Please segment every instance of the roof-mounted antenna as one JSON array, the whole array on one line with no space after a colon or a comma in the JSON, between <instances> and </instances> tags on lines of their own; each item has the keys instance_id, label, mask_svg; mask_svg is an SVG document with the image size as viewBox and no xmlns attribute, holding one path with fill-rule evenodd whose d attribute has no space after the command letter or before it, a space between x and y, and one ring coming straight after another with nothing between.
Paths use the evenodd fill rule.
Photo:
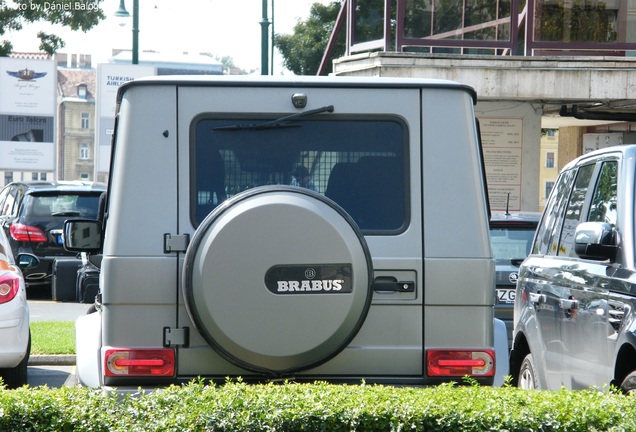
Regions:
<instances>
[{"instance_id":1,"label":"roof-mounted antenna","mask_svg":"<svg viewBox=\"0 0 636 432\"><path fill-rule=\"evenodd\" d=\"M510 215L509 210L510 194L509 192L507 195L506 206L505 216L506 215Z\"/></svg>"}]
</instances>

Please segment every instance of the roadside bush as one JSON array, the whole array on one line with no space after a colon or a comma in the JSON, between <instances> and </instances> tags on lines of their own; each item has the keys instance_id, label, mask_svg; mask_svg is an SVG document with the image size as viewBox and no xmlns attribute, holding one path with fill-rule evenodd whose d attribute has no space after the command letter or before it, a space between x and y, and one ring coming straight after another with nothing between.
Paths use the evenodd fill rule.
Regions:
<instances>
[{"instance_id":1,"label":"roadside bush","mask_svg":"<svg viewBox=\"0 0 636 432\"><path fill-rule=\"evenodd\" d=\"M205 385L198 381L182 386L173 386L151 393L124 397L84 388L49 389L45 387L0 391L0 430L41 431L298 431L598 431L636 431L636 398L611 392L583 391L525 391L512 387L501 388L443 385L432 388L401 388L370 385L334 385L325 383L248 385L240 382L229 382L223 386Z\"/></svg>"}]
</instances>

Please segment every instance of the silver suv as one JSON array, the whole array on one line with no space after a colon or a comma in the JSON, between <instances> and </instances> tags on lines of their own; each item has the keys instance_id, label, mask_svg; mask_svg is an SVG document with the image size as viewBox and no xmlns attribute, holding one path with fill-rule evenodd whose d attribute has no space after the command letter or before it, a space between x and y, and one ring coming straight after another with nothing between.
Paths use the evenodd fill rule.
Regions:
<instances>
[{"instance_id":1,"label":"silver suv","mask_svg":"<svg viewBox=\"0 0 636 432\"><path fill-rule=\"evenodd\" d=\"M134 81L121 86L104 223L78 220L67 224L64 237L68 249L94 253L91 259L101 267L101 304L98 312L82 318L77 323L77 371L82 384L136 390L140 386L161 386L203 377L222 382L229 376L251 381L280 379L427 384L460 380L468 374L483 384L492 384L496 372L506 371L507 361L496 363L493 308L494 266L489 241L485 182L473 106L476 97L472 88L446 81L296 77L289 79L218 77L162 77Z\"/></svg>"},{"instance_id":2,"label":"silver suv","mask_svg":"<svg viewBox=\"0 0 636 432\"><path fill-rule=\"evenodd\" d=\"M635 200L636 146L630 145L604 149L581 156L564 167L549 199L535 237L531 253L520 268L514 310L514 342L511 358L511 371L518 385L524 388L557 390L561 388L580 389L592 387L607 388L611 385L620 386L626 393L636 389L636 335L634 330L636 298Z\"/></svg>"}]
</instances>

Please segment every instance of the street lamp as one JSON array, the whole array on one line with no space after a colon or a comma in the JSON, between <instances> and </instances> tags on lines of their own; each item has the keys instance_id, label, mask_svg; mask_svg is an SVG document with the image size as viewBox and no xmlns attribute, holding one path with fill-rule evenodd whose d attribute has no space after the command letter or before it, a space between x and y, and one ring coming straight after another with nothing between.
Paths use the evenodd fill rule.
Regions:
<instances>
[{"instance_id":1,"label":"street lamp","mask_svg":"<svg viewBox=\"0 0 636 432\"><path fill-rule=\"evenodd\" d=\"M133 36L132 47L132 64L138 64L138 59L139 49L138 45L139 29L139 0L133 0L133 16L132 14L133 21L132 32ZM126 18L131 17L125 7L125 0L120 0L120 4L117 10L114 14L114 16L122 18Z\"/></svg>"},{"instance_id":2,"label":"street lamp","mask_svg":"<svg viewBox=\"0 0 636 432\"><path fill-rule=\"evenodd\" d=\"M268 58L268 42L269 28L270 22L268 19L267 7L268 5L268 0L262 0L262 19L260 23L261 25L261 75L268 75L268 69L269 65Z\"/></svg>"}]
</instances>

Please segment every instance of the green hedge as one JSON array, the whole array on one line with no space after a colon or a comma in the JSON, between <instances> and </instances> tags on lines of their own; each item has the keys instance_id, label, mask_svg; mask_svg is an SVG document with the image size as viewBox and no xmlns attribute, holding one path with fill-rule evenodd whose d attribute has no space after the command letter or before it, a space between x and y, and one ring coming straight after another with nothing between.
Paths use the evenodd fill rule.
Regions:
<instances>
[{"instance_id":1,"label":"green hedge","mask_svg":"<svg viewBox=\"0 0 636 432\"><path fill-rule=\"evenodd\" d=\"M432 388L387 387L371 385L292 384L249 385L235 382L220 386L206 386L198 381L181 387L175 386L151 393L124 398L97 390L82 388L48 389L44 387L0 391L0 431L188 431L193 430L238 431L534 431L636 431L636 398L611 392L583 391L525 391L510 387L500 388L444 385Z\"/></svg>"}]
</instances>

